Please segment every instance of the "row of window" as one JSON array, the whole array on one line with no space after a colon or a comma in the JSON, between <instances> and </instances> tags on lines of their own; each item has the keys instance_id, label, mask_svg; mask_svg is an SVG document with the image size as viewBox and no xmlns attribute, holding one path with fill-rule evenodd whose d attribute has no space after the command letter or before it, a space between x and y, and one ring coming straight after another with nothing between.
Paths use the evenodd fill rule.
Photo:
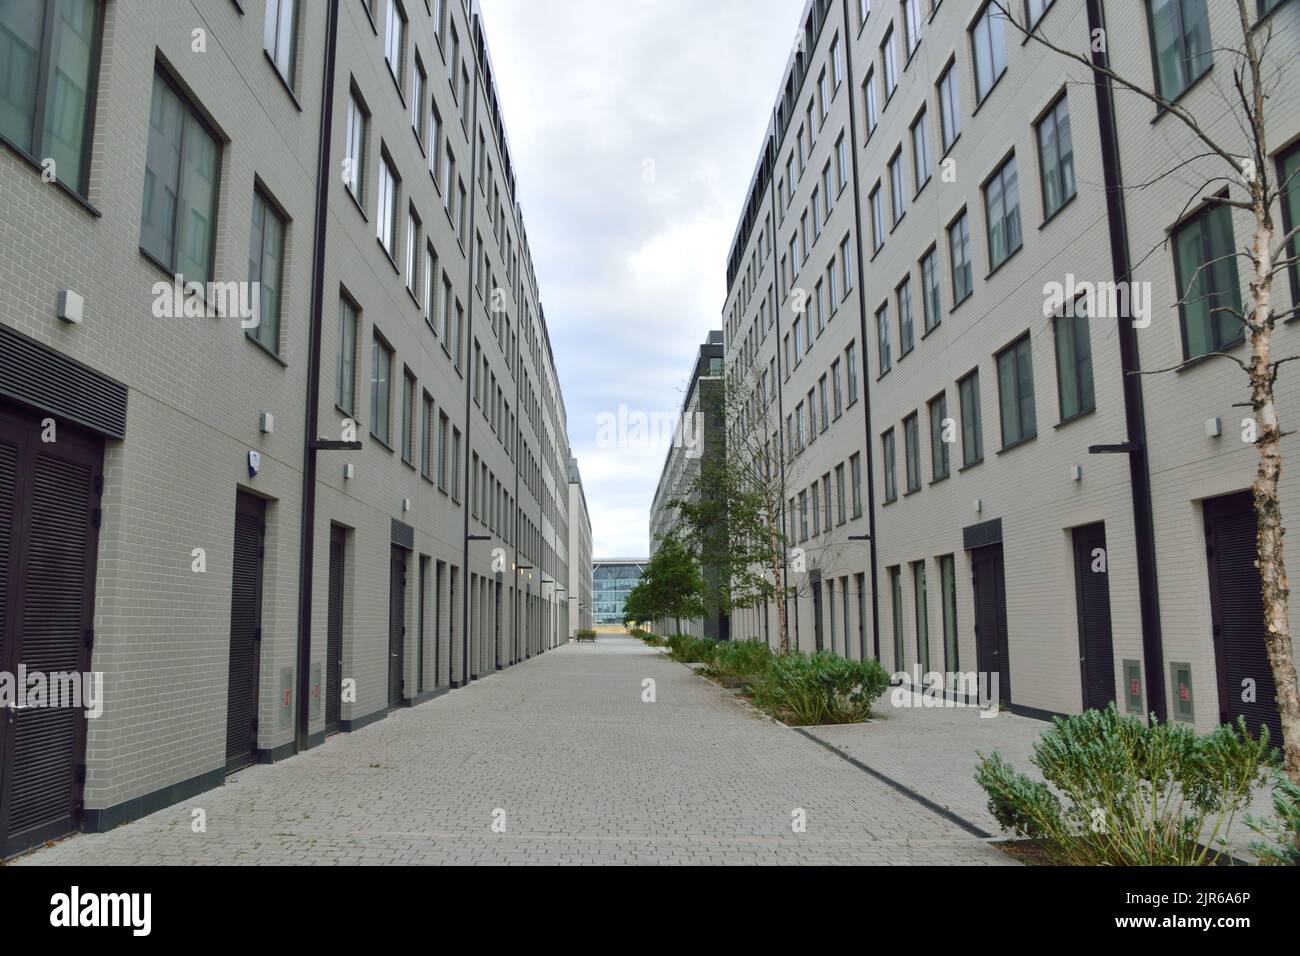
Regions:
<instances>
[{"instance_id":1,"label":"row of window","mask_svg":"<svg viewBox=\"0 0 1300 956\"><path fill-rule=\"evenodd\" d=\"M833 528L863 516L860 453L854 452L847 461L835 465L833 486L830 470L788 502L791 525L785 532L789 540L797 540L801 543L825 533L830 533ZM846 489L846 468L848 485Z\"/></svg>"},{"instance_id":2,"label":"row of window","mask_svg":"<svg viewBox=\"0 0 1300 956\"><path fill-rule=\"evenodd\" d=\"M842 360L839 356L832 362L829 371L821 375L817 384L786 418L786 448L788 460L797 457L806 447L814 442L819 432L825 432L833 421L837 421L845 409L852 407L858 399L857 358L856 341L850 341L843 351ZM841 365L847 372L847 402L842 384Z\"/></svg>"},{"instance_id":3,"label":"row of window","mask_svg":"<svg viewBox=\"0 0 1300 956\"><path fill-rule=\"evenodd\" d=\"M943 658L943 670L947 673L957 673L960 669L958 648L955 559L952 553L935 558L939 573ZM932 670L929 612L930 592L926 560L911 561L908 570L912 585L914 618L915 658L923 674ZM905 670L908 660L905 632L903 565L888 567L892 616L893 661L896 671Z\"/></svg>"}]
</instances>

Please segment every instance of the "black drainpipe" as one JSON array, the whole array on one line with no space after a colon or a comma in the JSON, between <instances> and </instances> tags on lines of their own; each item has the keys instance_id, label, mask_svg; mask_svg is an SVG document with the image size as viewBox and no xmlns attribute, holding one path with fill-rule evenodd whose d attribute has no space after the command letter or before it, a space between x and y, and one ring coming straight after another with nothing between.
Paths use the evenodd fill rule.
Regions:
<instances>
[{"instance_id":1,"label":"black drainpipe","mask_svg":"<svg viewBox=\"0 0 1300 956\"><path fill-rule=\"evenodd\" d=\"M312 301L308 356L302 504L301 511L298 610L298 636L296 653L297 703L295 751L306 750L309 738L310 663L312 640L313 565L316 510L317 437L322 336L326 235L327 231L329 187L332 177L331 146L339 6L338 0L331 0L328 12L318 155L312 274Z\"/></svg>"},{"instance_id":2,"label":"black drainpipe","mask_svg":"<svg viewBox=\"0 0 1300 956\"><path fill-rule=\"evenodd\" d=\"M1130 482L1136 537L1140 605L1148 709L1160 722L1166 719L1166 706L1163 675L1163 649L1158 597L1156 548L1143 397L1139 375L1126 373L1141 368L1136 331L1129 316L1123 314L1118 318L1126 428L1126 449L1129 458ZM1110 78L1094 72L1094 81L1102 151L1112 265L1116 282L1128 282L1132 276L1113 93ZM1102 0L1087 0L1089 35L1105 35L1105 20ZM1109 68L1108 55L1104 46L1099 51L1094 44L1092 59L1094 66Z\"/></svg>"},{"instance_id":3,"label":"black drainpipe","mask_svg":"<svg viewBox=\"0 0 1300 956\"><path fill-rule=\"evenodd\" d=\"M462 361L462 368L469 366L470 344L473 340L474 284L477 263L475 243L477 187L477 107L481 73L481 48L477 48L481 27L471 31L475 41L475 61L474 86L470 127L467 131L471 147L469 204L470 208L467 243L469 262L467 287L466 326L464 337L457 344L457 357ZM470 664L470 633L469 610L470 596L469 507L463 506L462 638L463 653L461 682L450 681L452 688L466 685L471 681ZM472 376L476 370L471 369L465 376L465 399L466 403L463 457L465 479L461 491L462 495L469 495L469 471L472 458L470 440L473 412L471 388ZM462 347L466 357L459 357Z\"/></svg>"},{"instance_id":4,"label":"black drainpipe","mask_svg":"<svg viewBox=\"0 0 1300 956\"><path fill-rule=\"evenodd\" d=\"M856 264L860 318L860 342L862 398L864 415L865 443L863 454L865 465L867 488L867 507L872 605L873 644L875 660L880 661L880 640L876 533L873 454L874 437L871 422L871 414L867 343L866 292L861 241L862 227L855 110L851 101L849 107L851 147L852 184L855 216L854 248ZM851 35L849 23L848 0L842 4L847 94L852 98L854 87Z\"/></svg>"}]
</instances>

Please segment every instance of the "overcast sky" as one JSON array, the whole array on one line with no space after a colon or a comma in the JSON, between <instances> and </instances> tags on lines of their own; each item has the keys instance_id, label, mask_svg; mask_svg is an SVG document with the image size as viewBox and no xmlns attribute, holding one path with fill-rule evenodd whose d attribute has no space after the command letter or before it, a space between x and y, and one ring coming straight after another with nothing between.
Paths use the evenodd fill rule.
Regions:
<instances>
[{"instance_id":1,"label":"overcast sky","mask_svg":"<svg viewBox=\"0 0 1300 956\"><path fill-rule=\"evenodd\" d=\"M692 362L709 329L721 328L727 254L788 54L792 48L803 0L480 0L531 249L567 410L570 440L581 471L592 522L595 557L647 555L649 508L663 464L667 438L641 442L635 430L598 432L602 414L616 420L622 405L629 416L677 413Z\"/></svg>"}]
</instances>

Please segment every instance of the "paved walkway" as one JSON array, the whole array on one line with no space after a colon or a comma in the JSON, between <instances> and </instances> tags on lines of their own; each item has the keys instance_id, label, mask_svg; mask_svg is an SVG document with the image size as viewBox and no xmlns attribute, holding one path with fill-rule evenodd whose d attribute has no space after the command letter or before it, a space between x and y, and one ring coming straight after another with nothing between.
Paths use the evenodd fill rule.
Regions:
<instances>
[{"instance_id":1,"label":"paved walkway","mask_svg":"<svg viewBox=\"0 0 1300 956\"><path fill-rule=\"evenodd\" d=\"M105 834L79 834L14 863L113 864L601 863L734 864L1005 864L1011 860L958 825L796 732L759 716L726 692L631 638L602 635L595 644L571 644L350 734L333 736L325 745L276 765L252 767L228 779L225 786ZM191 833L192 810L206 811L207 833ZM656 703L642 703L644 678L655 680ZM806 831L792 832L796 811L804 811Z\"/></svg>"}]
</instances>

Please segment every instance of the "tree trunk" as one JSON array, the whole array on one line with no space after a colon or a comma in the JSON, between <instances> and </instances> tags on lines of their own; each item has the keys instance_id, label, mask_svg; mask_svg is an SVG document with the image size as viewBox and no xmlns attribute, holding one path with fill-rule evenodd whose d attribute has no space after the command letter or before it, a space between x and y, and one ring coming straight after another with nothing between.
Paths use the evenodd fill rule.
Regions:
<instances>
[{"instance_id":1,"label":"tree trunk","mask_svg":"<svg viewBox=\"0 0 1300 956\"><path fill-rule=\"evenodd\" d=\"M775 524L774 512L769 508L767 514L767 525L771 566L777 591L778 637L778 654L783 656L788 653L789 647L786 614L784 575L784 567L780 557Z\"/></svg>"},{"instance_id":2,"label":"tree trunk","mask_svg":"<svg viewBox=\"0 0 1300 956\"><path fill-rule=\"evenodd\" d=\"M1254 312L1247 326L1252 350L1249 368L1252 407L1255 413L1258 466L1252 489L1257 525L1257 566L1260 574L1265 627L1265 642L1276 689L1276 700L1283 734L1282 747L1285 771L1291 780L1300 784L1300 701L1289 621L1289 590L1284 551L1284 529L1279 496L1279 480L1282 468L1280 441L1281 437L1273 386L1274 373L1271 356L1272 315L1271 304L1273 223L1258 186L1255 192L1256 227L1251 255L1254 270L1250 281Z\"/></svg>"}]
</instances>

